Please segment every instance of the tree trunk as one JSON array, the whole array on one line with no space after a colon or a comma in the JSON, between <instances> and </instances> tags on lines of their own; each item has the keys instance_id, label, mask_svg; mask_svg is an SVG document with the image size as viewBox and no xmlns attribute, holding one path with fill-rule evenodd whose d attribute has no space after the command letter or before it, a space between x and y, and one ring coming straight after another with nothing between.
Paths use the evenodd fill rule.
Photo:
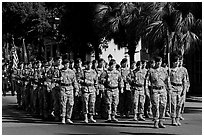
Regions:
<instances>
[{"instance_id":1,"label":"tree trunk","mask_svg":"<svg viewBox=\"0 0 204 137\"><path fill-rule=\"evenodd\" d=\"M133 42L129 42L131 43L128 43L128 52L130 59L130 65L131 63L132 62L134 61L135 49L136 51L136 46Z\"/></svg>"}]
</instances>

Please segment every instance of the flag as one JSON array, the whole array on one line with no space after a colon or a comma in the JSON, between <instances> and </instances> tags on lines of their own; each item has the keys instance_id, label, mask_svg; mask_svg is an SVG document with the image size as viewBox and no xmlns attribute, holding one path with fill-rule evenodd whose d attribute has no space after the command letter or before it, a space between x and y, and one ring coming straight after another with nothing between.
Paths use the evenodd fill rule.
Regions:
<instances>
[{"instance_id":1,"label":"flag","mask_svg":"<svg viewBox=\"0 0 204 137\"><path fill-rule=\"evenodd\" d=\"M13 62L13 68L17 68L18 66L19 61L17 53L16 47L14 43L14 38L13 41L13 45L11 49L12 60Z\"/></svg>"},{"instance_id":2,"label":"flag","mask_svg":"<svg viewBox=\"0 0 204 137\"><path fill-rule=\"evenodd\" d=\"M23 51L24 63L28 63L28 59L27 54L25 43L25 39L23 39Z\"/></svg>"}]
</instances>

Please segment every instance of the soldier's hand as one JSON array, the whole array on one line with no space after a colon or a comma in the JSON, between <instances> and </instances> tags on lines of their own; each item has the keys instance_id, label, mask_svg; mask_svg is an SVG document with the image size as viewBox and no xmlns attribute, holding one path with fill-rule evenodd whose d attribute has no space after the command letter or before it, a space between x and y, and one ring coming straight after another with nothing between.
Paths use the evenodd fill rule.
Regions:
<instances>
[{"instance_id":1,"label":"soldier's hand","mask_svg":"<svg viewBox=\"0 0 204 137\"><path fill-rule=\"evenodd\" d=\"M122 92L120 93L124 93L123 87L120 91Z\"/></svg>"},{"instance_id":2,"label":"soldier's hand","mask_svg":"<svg viewBox=\"0 0 204 137\"><path fill-rule=\"evenodd\" d=\"M78 92L75 92L75 95L76 97L79 96Z\"/></svg>"}]
</instances>

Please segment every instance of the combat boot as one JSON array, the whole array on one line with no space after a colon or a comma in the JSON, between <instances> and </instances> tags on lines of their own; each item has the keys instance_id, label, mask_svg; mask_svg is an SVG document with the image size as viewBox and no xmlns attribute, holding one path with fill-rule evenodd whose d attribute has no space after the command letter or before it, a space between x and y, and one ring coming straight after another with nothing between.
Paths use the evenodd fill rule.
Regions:
<instances>
[{"instance_id":1,"label":"combat boot","mask_svg":"<svg viewBox=\"0 0 204 137\"><path fill-rule=\"evenodd\" d=\"M181 118L176 118L176 122L178 126L181 126L180 119Z\"/></svg>"},{"instance_id":2,"label":"combat boot","mask_svg":"<svg viewBox=\"0 0 204 137\"><path fill-rule=\"evenodd\" d=\"M85 120L83 121L86 123L88 123L88 115L86 113L84 116Z\"/></svg>"},{"instance_id":3,"label":"combat boot","mask_svg":"<svg viewBox=\"0 0 204 137\"><path fill-rule=\"evenodd\" d=\"M159 124L158 126L159 121L158 120L154 120L154 128L159 128Z\"/></svg>"},{"instance_id":4,"label":"combat boot","mask_svg":"<svg viewBox=\"0 0 204 137\"><path fill-rule=\"evenodd\" d=\"M66 122L65 117L62 117L62 121L61 122L62 124L66 124Z\"/></svg>"},{"instance_id":5,"label":"combat boot","mask_svg":"<svg viewBox=\"0 0 204 137\"><path fill-rule=\"evenodd\" d=\"M177 126L177 122L176 122L175 118L172 118L172 124L173 126Z\"/></svg>"},{"instance_id":6,"label":"combat boot","mask_svg":"<svg viewBox=\"0 0 204 137\"><path fill-rule=\"evenodd\" d=\"M95 121L92 114L90 117L90 121L93 123L96 123L96 119Z\"/></svg>"},{"instance_id":7,"label":"combat boot","mask_svg":"<svg viewBox=\"0 0 204 137\"><path fill-rule=\"evenodd\" d=\"M74 123L70 120L72 119L67 119L67 123L72 124Z\"/></svg>"},{"instance_id":8,"label":"combat boot","mask_svg":"<svg viewBox=\"0 0 204 137\"><path fill-rule=\"evenodd\" d=\"M118 119L115 118L115 115L112 116L112 121L114 122L118 122Z\"/></svg>"},{"instance_id":9,"label":"combat boot","mask_svg":"<svg viewBox=\"0 0 204 137\"><path fill-rule=\"evenodd\" d=\"M165 128L167 126L163 125L163 120L160 119L159 122L159 128Z\"/></svg>"},{"instance_id":10,"label":"combat boot","mask_svg":"<svg viewBox=\"0 0 204 137\"><path fill-rule=\"evenodd\" d=\"M138 121L137 116L137 114L135 114L133 120L134 121Z\"/></svg>"},{"instance_id":11,"label":"combat boot","mask_svg":"<svg viewBox=\"0 0 204 137\"><path fill-rule=\"evenodd\" d=\"M145 120L142 115L143 114L139 114L138 120L141 121L145 121Z\"/></svg>"}]
</instances>

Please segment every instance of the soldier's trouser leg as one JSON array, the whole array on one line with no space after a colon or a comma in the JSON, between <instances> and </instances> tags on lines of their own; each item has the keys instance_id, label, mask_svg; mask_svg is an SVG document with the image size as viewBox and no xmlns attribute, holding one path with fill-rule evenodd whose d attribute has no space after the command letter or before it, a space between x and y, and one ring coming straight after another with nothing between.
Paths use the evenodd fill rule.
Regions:
<instances>
[{"instance_id":1,"label":"soldier's trouser leg","mask_svg":"<svg viewBox=\"0 0 204 137\"><path fill-rule=\"evenodd\" d=\"M44 108L43 103L44 105L43 100L43 88L40 84L38 92L38 102L39 108L39 112L42 117L43 114L43 106Z\"/></svg>"},{"instance_id":2,"label":"soldier's trouser leg","mask_svg":"<svg viewBox=\"0 0 204 137\"><path fill-rule=\"evenodd\" d=\"M82 96L83 108L83 112L84 114L88 114L89 112L88 106L89 104L89 99L90 93L83 93Z\"/></svg>"},{"instance_id":3,"label":"soldier's trouser leg","mask_svg":"<svg viewBox=\"0 0 204 137\"><path fill-rule=\"evenodd\" d=\"M99 94L100 95L96 95L95 108L96 113L97 113L101 115L101 106L100 108L101 104L101 95ZM101 91L98 92L101 93Z\"/></svg>"},{"instance_id":4,"label":"soldier's trouser leg","mask_svg":"<svg viewBox=\"0 0 204 137\"><path fill-rule=\"evenodd\" d=\"M167 94L167 101L166 108L166 112L170 112L170 100L171 98L169 94Z\"/></svg>"},{"instance_id":5,"label":"soldier's trouser leg","mask_svg":"<svg viewBox=\"0 0 204 137\"><path fill-rule=\"evenodd\" d=\"M163 119L165 111L167 98L167 94L166 94L165 90L153 90L151 102L152 102L152 108L153 118L154 120Z\"/></svg>"},{"instance_id":6,"label":"soldier's trouser leg","mask_svg":"<svg viewBox=\"0 0 204 137\"><path fill-rule=\"evenodd\" d=\"M16 86L17 98L17 102L18 106L21 106L21 98L22 100L21 95L21 86L19 84Z\"/></svg>"},{"instance_id":7,"label":"soldier's trouser leg","mask_svg":"<svg viewBox=\"0 0 204 137\"><path fill-rule=\"evenodd\" d=\"M54 100L53 104L55 117L60 117L60 88L59 87L55 87L53 90L53 100L54 98L53 102Z\"/></svg>"},{"instance_id":8,"label":"soldier's trouser leg","mask_svg":"<svg viewBox=\"0 0 204 137\"><path fill-rule=\"evenodd\" d=\"M186 99L186 91L183 96L181 97L182 99L182 101L181 114L185 113L184 112Z\"/></svg>"},{"instance_id":9,"label":"soldier's trouser leg","mask_svg":"<svg viewBox=\"0 0 204 137\"><path fill-rule=\"evenodd\" d=\"M33 92L33 105L34 109L33 107L34 113L37 113L38 109L38 105L37 107L38 103L37 100L38 102L38 92L39 88L37 86L36 88Z\"/></svg>"},{"instance_id":10,"label":"soldier's trouser leg","mask_svg":"<svg viewBox=\"0 0 204 137\"><path fill-rule=\"evenodd\" d=\"M126 100L125 99L125 93L119 93L119 100L118 109L120 113L120 114L122 117L125 112L125 101L128 101ZM124 91L126 90L124 89L123 89Z\"/></svg>"},{"instance_id":11,"label":"soldier's trouser leg","mask_svg":"<svg viewBox=\"0 0 204 137\"><path fill-rule=\"evenodd\" d=\"M140 111L138 111L139 113L140 114L144 114L144 109L145 97L144 90L140 90L142 91L139 91L139 102L138 106L139 106L138 110Z\"/></svg>"},{"instance_id":12,"label":"soldier's trouser leg","mask_svg":"<svg viewBox=\"0 0 204 137\"><path fill-rule=\"evenodd\" d=\"M181 113L181 109L183 101L180 95L181 95L181 91L174 91L172 92L171 101L172 110L171 117L174 118L179 118Z\"/></svg>"},{"instance_id":13,"label":"soldier's trouser leg","mask_svg":"<svg viewBox=\"0 0 204 137\"><path fill-rule=\"evenodd\" d=\"M137 90L133 90L133 111L134 115L138 113L138 108L139 96L139 92Z\"/></svg>"},{"instance_id":14,"label":"soldier's trouser leg","mask_svg":"<svg viewBox=\"0 0 204 137\"><path fill-rule=\"evenodd\" d=\"M130 110L131 112L132 104L132 95L130 90L127 90L123 93L125 93L125 99L124 106L124 110L126 115L129 114Z\"/></svg>"},{"instance_id":15,"label":"soldier's trouser leg","mask_svg":"<svg viewBox=\"0 0 204 137\"><path fill-rule=\"evenodd\" d=\"M12 80L11 78L11 94L14 95L15 95L15 80Z\"/></svg>"},{"instance_id":16,"label":"soldier's trouser leg","mask_svg":"<svg viewBox=\"0 0 204 137\"><path fill-rule=\"evenodd\" d=\"M49 96L48 91L45 85L42 90L43 92L42 91L43 95L42 93L43 97L43 116L44 118L48 118L49 110L49 106L48 105L49 101L47 100L49 100Z\"/></svg>"},{"instance_id":17,"label":"soldier's trouser leg","mask_svg":"<svg viewBox=\"0 0 204 137\"><path fill-rule=\"evenodd\" d=\"M61 102L62 112L61 116L65 118L66 117L68 118L66 119L71 119L73 109L74 101L73 91L66 91L63 87L61 90ZM70 93L65 93L65 92L69 92Z\"/></svg>"},{"instance_id":18,"label":"soldier's trouser leg","mask_svg":"<svg viewBox=\"0 0 204 137\"><path fill-rule=\"evenodd\" d=\"M107 116L107 103L105 94L102 94L101 103L100 107L101 109L101 116L102 118L106 118Z\"/></svg>"},{"instance_id":19,"label":"soldier's trouser leg","mask_svg":"<svg viewBox=\"0 0 204 137\"><path fill-rule=\"evenodd\" d=\"M112 92L113 92L112 97L112 116L115 116L117 112L117 107L119 103L119 93L118 89L113 89Z\"/></svg>"},{"instance_id":20,"label":"soldier's trouser leg","mask_svg":"<svg viewBox=\"0 0 204 137\"><path fill-rule=\"evenodd\" d=\"M105 91L106 95L107 107L108 116L109 115L111 115L112 111L112 104L113 98L112 100L113 96L113 92L110 92L112 91L107 89L106 93Z\"/></svg>"},{"instance_id":21,"label":"soldier's trouser leg","mask_svg":"<svg viewBox=\"0 0 204 137\"><path fill-rule=\"evenodd\" d=\"M145 116L147 114L151 114L151 102L150 91L151 90L147 89L148 91L146 92L149 92L149 95L146 95L145 98L144 110Z\"/></svg>"},{"instance_id":22,"label":"soldier's trouser leg","mask_svg":"<svg viewBox=\"0 0 204 137\"><path fill-rule=\"evenodd\" d=\"M95 106L96 96L95 92L91 92L93 93L90 93L89 98L89 113L90 115L94 115L95 110Z\"/></svg>"}]
</instances>

